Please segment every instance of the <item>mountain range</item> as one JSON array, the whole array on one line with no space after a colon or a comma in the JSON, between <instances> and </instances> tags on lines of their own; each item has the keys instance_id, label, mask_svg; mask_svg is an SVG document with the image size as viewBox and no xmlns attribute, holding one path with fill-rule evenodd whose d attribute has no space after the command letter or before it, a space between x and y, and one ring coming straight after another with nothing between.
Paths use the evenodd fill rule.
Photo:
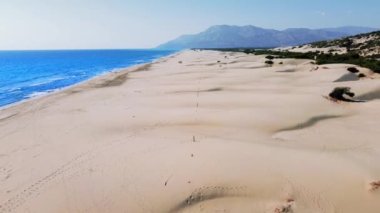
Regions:
<instances>
[{"instance_id":1,"label":"mountain range","mask_svg":"<svg viewBox=\"0 0 380 213\"><path fill-rule=\"evenodd\" d=\"M194 48L264 48L270 47L293 46L319 41L336 39L348 36L375 31L378 30L374 28L350 26L333 28L312 29L304 28L291 28L283 30L266 29L250 25L246 26L217 25L211 27L204 31L197 34L189 35L184 35L166 43L162 44L157 47L159 49L165 49L176 50Z\"/></svg>"}]
</instances>

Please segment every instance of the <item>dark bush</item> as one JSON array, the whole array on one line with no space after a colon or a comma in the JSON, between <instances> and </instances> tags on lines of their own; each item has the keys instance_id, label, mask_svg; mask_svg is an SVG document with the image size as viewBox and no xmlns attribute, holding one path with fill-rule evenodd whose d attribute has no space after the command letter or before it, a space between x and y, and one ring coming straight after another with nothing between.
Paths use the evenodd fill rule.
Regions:
<instances>
[{"instance_id":1,"label":"dark bush","mask_svg":"<svg viewBox=\"0 0 380 213\"><path fill-rule=\"evenodd\" d=\"M243 52L247 54L250 54L254 53L255 50L253 49L244 49Z\"/></svg>"},{"instance_id":2,"label":"dark bush","mask_svg":"<svg viewBox=\"0 0 380 213\"><path fill-rule=\"evenodd\" d=\"M275 63L273 61L269 60L265 61L265 63L269 65L273 65Z\"/></svg>"},{"instance_id":3,"label":"dark bush","mask_svg":"<svg viewBox=\"0 0 380 213\"><path fill-rule=\"evenodd\" d=\"M357 76L360 78L365 78L367 76L365 74L361 73Z\"/></svg>"},{"instance_id":4,"label":"dark bush","mask_svg":"<svg viewBox=\"0 0 380 213\"><path fill-rule=\"evenodd\" d=\"M347 87L336 87L338 88L334 88L334 90L329 94L330 98L337 100L349 102L354 102L359 103L364 102L366 101L358 100L353 99L355 95L355 93L351 92L351 88ZM344 96L348 96L348 98L346 97Z\"/></svg>"},{"instance_id":5,"label":"dark bush","mask_svg":"<svg viewBox=\"0 0 380 213\"><path fill-rule=\"evenodd\" d=\"M275 57L271 55L269 55L265 57L266 59L273 60Z\"/></svg>"},{"instance_id":6,"label":"dark bush","mask_svg":"<svg viewBox=\"0 0 380 213\"><path fill-rule=\"evenodd\" d=\"M357 73L360 71L355 67L350 67L346 69L348 70L348 71L352 73Z\"/></svg>"},{"instance_id":7,"label":"dark bush","mask_svg":"<svg viewBox=\"0 0 380 213\"><path fill-rule=\"evenodd\" d=\"M336 87L338 88L334 88L334 90L328 95L332 98L337 100L346 101L351 101L343 96L346 95L350 97L354 97L355 95L352 91L351 93L351 88L347 87Z\"/></svg>"}]
</instances>

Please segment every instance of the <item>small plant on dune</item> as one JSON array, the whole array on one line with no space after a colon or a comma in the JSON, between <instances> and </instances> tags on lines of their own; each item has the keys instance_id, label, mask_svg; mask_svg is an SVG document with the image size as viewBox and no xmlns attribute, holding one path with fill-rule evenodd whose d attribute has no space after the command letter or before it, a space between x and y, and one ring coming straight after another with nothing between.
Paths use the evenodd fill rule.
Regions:
<instances>
[{"instance_id":1,"label":"small plant on dune","mask_svg":"<svg viewBox=\"0 0 380 213\"><path fill-rule=\"evenodd\" d=\"M275 57L271 55L269 55L264 58L268 59L268 60L264 62L270 66L272 66L274 64L273 60Z\"/></svg>"},{"instance_id":2,"label":"small plant on dune","mask_svg":"<svg viewBox=\"0 0 380 213\"><path fill-rule=\"evenodd\" d=\"M357 73L360 71L355 67L350 67L346 69L348 70L348 71L352 73Z\"/></svg>"},{"instance_id":3,"label":"small plant on dune","mask_svg":"<svg viewBox=\"0 0 380 213\"><path fill-rule=\"evenodd\" d=\"M347 38L343 40L343 44L341 46L346 48L347 52L350 52L351 50L352 44L353 46L353 41L351 39Z\"/></svg>"},{"instance_id":4,"label":"small plant on dune","mask_svg":"<svg viewBox=\"0 0 380 213\"><path fill-rule=\"evenodd\" d=\"M328 95L332 98L337 100L346 101L351 101L351 100L344 97L344 95L346 95L352 98L353 97L356 95L352 92L351 93L351 88L347 87L337 87Z\"/></svg>"},{"instance_id":5,"label":"small plant on dune","mask_svg":"<svg viewBox=\"0 0 380 213\"><path fill-rule=\"evenodd\" d=\"M351 88L349 87L336 87L329 95L329 96L332 100L337 101L353 102L357 103L366 102L362 100L358 100L352 99L355 95L355 93L351 92ZM344 97L346 96L350 97L348 98Z\"/></svg>"},{"instance_id":6,"label":"small plant on dune","mask_svg":"<svg viewBox=\"0 0 380 213\"><path fill-rule=\"evenodd\" d=\"M271 60L268 60L264 62L269 65L273 65L275 63Z\"/></svg>"},{"instance_id":7,"label":"small plant on dune","mask_svg":"<svg viewBox=\"0 0 380 213\"><path fill-rule=\"evenodd\" d=\"M245 49L243 52L247 54L255 53L253 52L256 50L253 49Z\"/></svg>"}]
</instances>

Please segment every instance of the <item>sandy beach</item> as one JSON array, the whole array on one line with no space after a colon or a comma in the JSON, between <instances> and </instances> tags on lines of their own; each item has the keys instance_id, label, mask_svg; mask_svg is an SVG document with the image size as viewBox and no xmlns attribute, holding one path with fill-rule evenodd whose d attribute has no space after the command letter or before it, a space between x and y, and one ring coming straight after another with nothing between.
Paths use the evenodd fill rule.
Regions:
<instances>
[{"instance_id":1,"label":"sandy beach","mask_svg":"<svg viewBox=\"0 0 380 213\"><path fill-rule=\"evenodd\" d=\"M275 59L275 65L270 67L265 64L265 57L238 53L207 51L184 51L156 62L105 75L65 90L0 110L0 213L13 212L54 213L83 212L240 212L289 213L380 213L380 76L360 67L361 72L366 74L366 78L356 79L346 69L351 65L339 64L316 66L309 60ZM325 98L334 88L340 86L351 87L357 98L368 101L364 103L335 102Z\"/></svg>"}]
</instances>

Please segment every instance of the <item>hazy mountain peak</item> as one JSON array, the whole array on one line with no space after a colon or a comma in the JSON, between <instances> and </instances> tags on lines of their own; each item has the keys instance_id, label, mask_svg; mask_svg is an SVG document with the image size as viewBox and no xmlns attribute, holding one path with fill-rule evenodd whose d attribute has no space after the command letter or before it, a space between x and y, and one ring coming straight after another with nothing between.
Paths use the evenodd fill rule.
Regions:
<instances>
[{"instance_id":1,"label":"hazy mountain peak","mask_svg":"<svg viewBox=\"0 0 380 213\"><path fill-rule=\"evenodd\" d=\"M278 30L261 28L251 25L240 26L228 25L216 25L210 27L204 31L193 35L185 35L161 45L157 48L162 49L176 49L199 48L222 48L245 47L273 47L297 45L318 41L335 39L347 36L375 31L377 29L365 27L348 26L333 28L314 29L302 28L291 28L280 31Z\"/></svg>"}]
</instances>

